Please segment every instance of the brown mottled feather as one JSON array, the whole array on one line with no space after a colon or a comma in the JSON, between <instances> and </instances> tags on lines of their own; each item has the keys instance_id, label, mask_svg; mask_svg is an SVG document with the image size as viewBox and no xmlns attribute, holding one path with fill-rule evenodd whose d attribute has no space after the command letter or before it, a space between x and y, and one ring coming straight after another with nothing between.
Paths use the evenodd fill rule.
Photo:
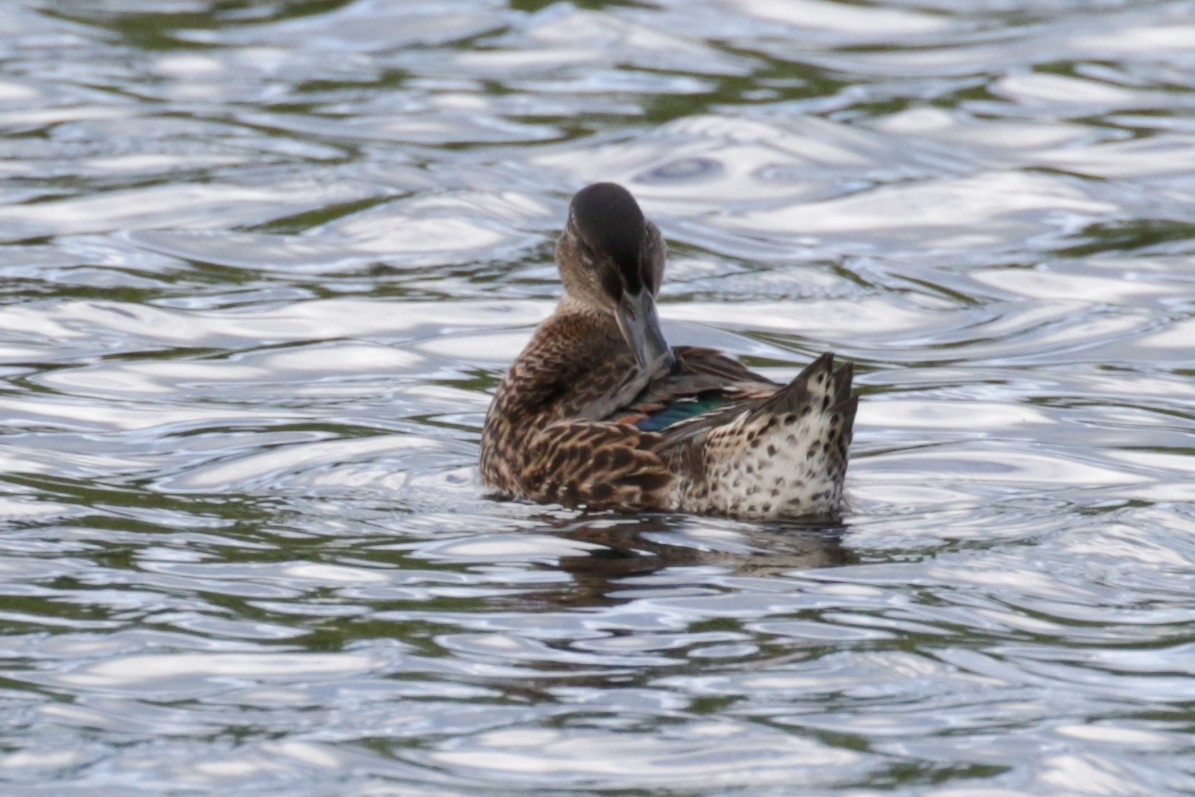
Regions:
<instances>
[{"instance_id":1,"label":"brown mottled feather","mask_svg":"<svg viewBox=\"0 0 1195 797\"><path fill-rule=\"evenodd\" d=\"M635 289L656 292L663 273L664 241L650 221L635 218L634 200L616 185L600 184L578 194L556 252L566 292L555 314L541 325L501 382L489 410L482 436L481 471L484 482L505 494L573 506L627 509L667 509L755 518L830 512L839 506L858 398L851 391L852 369L848 363L835 371L832 354L824 354L786 385L780 386L716 351L699 347L678 347L641 369L616 312L621 292ZM725 403L656 432L640 430L633 423L673 402L719 395ZM643 241L636 245L598 226L630 216ZM617 206L597 213L579 201L586 194ZM594 250L588 237L610 245L618 257Z\"/></svg>"},{"instance_id":2,"label":"brown mottled feather","mask_svg":"<svg viewBox=\"0 0 1195 797\"><path fill-rule=\"evenodd\" d=\"M665 508L672 476L656 452L662 442L661 435L618 424L595 422L564 421L550 426L534 435L530 442L537 455L522 468L519 478L527 497L573 506L584 505L594 508Z\"/></svg>"}]
</instances>

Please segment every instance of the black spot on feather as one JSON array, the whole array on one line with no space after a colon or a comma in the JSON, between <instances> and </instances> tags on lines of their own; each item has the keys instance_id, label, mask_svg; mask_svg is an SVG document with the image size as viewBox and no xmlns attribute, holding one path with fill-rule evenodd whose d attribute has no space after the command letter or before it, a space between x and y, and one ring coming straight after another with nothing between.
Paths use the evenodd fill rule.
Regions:
<instances>
[{"instance_id":1,"label":"black spot on feather","mask_svg":"<svg viewBox=\"0 0 1195 797\"><path fill-rule=\"evenodd\" d=\"M609 502L614 496L615 491L613 485L606 483L599 483L594 485L590 492L590 496L592 503L601 504Z\"/></svg>"},{"instance_id":2,"label":"black spot on feather","mask_svg":"<svg viewBox=\"0 0 1195 797\"><path fill-rule=\"evenodd\" d=\"M664 488L670 483L672 477L670 473L666 471L655 471L640 474L633 480L646 492L653 492Z\"/></svg>"}]
</instances>

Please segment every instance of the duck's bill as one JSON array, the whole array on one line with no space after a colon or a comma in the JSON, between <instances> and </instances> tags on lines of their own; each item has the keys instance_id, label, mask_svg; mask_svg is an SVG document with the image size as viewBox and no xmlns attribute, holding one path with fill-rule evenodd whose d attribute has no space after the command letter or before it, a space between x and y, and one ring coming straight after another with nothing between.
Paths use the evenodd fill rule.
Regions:
<instances>
[{"instance_id":1,"label":"duck's bill","mask_svg":"<svg viewBox=\"0 0 1195 797\"><path fill-rule=\"evenodd\" d=\"M616 314L618 324L624 338L633 352L640 371L650 372L670 368L676 359L662 333L653 297L649 290L644 289L637 294L624 293L618 304Z\"/></svg>"}]
</instances>

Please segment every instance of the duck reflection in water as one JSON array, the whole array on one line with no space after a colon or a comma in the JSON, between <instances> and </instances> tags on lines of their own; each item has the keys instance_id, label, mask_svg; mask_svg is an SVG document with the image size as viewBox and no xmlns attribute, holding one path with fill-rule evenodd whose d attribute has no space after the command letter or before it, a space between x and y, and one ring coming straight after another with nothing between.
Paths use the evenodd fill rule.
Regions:
<instances>
[{"instance_id":1,"label":"duck reflection in water","mask_svg":"<svg viewBox=\"0 0 1195 797\"><path fill-rule=\"evenodd\" d=\"M724 520L703 520L655 513L637 516L606 514L599 516L589 514L576 518L542 517L543 524L555 528L554 535L585 545L585 552L563 556L549 568L569 573L572 583L493 599L510 609L537 611L551 605L575 608L618 604L642 595L643 590L669 591L693 586L692 568L716 568L733 577L782 579L795 571L836 567L858 562L857 554L841 543L847 527L840 523L789 521L748 526ZM674 578L668 578L668 571L676 571Z\"/></svg>"}]
</instances>

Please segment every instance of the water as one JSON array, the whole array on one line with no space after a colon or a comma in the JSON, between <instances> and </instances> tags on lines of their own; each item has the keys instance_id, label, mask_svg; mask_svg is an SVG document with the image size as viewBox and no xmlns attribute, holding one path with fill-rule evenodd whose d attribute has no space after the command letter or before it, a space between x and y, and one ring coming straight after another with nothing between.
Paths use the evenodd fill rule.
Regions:
<instances>
[{"instance_id":1,"label":"water","mask_svg":"<svg viewBox=\"0 0 1195 797\"><path fill-rule=\"evenodd\" d=\"M766 795L1195 795L1195 281L1195 3L907 0L871 5L816 0L635 3L359 0L275 2L30 0L0 4L0 406L2 410L0 772L4 795ZM473 465L489 390L558 294L550 252L572 191L597 178L627 183L672 245L661 315L671 341L719 346L780 379L826 349L855 362L863 393L842 526L802 528L680 516L591 515L487 499Z\"/></svg>"}]
</instances>

